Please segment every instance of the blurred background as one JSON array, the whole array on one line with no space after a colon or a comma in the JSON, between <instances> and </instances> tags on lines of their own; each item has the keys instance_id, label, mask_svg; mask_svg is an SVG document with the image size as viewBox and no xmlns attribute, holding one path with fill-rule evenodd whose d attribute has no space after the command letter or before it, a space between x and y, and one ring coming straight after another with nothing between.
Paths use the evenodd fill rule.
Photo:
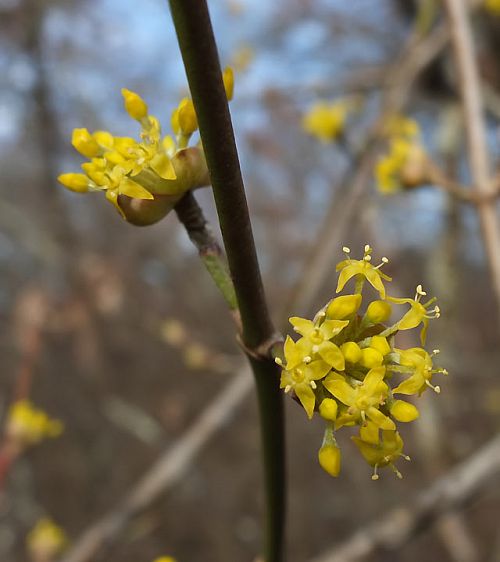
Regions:
<instances>
[{"instance_id":1,"label":"blurred background","mask_svg":"<svg viewBox=\"0 0 500 562\"><path fill-rule=\"evenodd\" d=\"M25 537L41 517L53 518L74 544L87 528L120 503L142 475L187 430L205 408L241 371L241 358L226 308L173 213L154 227L138 228L125 223L100 194L81 196L65 191L55 179L62 172L78 171L81 159L70 145L72 128L105 129L120 135L137 135L136 125L122 109L121 87L139 92L168 131L171 112L187 90L185 75L165 0L0 0L0 347L0 407L3 417L15 396L24 396L65 424L64 434L29 450L3 475L0 508L0 560L30 561ZM411 76L418 5L408 0L276 0L213 0L209 1L222 64L236 67L235 97L231 107L264 280L274 318L281 326L287 315L311 315L334 295L336 265L346 244L357 257L367 242L392 261L385 270L396 280L392 294L412 295L418 282L439 299L443 317L431 326L428 345L441 349L440 363L450 371L439 397L428 391L417 401L423 415L405 434L405 451L413 460L403 466L403 481L387 471L377 483L347 436L343 442L343 472L332 480L316 463L323 423L309 422L294 402L287 400L289 483L289 562L303 562L345 540L358 528L401 506L406 506L434 480L471 455L500 429L500 398L498 317L475 209L430 186L388 196L377 193L373 173L374 166L373 125L393 103L419 123L426 148L447 172L467 183L468 175L455 69L447 41ZM174 485L164 491L87 560L115 562L146 562L168 553L182 562L253 561L259 552L262 505L258 423L252 389L233 408ZM498 534L499 478L492 478L464 507L421 532L396 552L372 552L368 560L409 562L423 559L448 561L500 560ZM486 103L491 158L498 164L500 99L500 15L479 5L472 18ZM357 107L340 142L322 143L303 132L302 116L317 100L355 99ZM288 308L313 254L328 244L314 293ZM208 217L216 224L211 192L207 189L196 194ZM439 11L423 24L426 38L442 25ZM417 342L405 334L407 346Z\"/></svg>"}]
</instances>

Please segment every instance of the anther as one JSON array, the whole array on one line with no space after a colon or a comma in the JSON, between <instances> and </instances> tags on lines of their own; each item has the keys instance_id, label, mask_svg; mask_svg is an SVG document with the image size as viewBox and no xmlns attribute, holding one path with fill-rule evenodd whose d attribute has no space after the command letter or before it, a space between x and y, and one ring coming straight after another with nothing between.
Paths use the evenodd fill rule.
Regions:
<instances>
[{"instance_id":1,"label":"anther","mask_svg":"<svg viewBox=\"0 0 500 562\"><path fill-rule=\"evenodd\" d=\"M275 360L274 360L277 365L282 366L283 364L283 362L281 358L277 357L276 356Z\"/></svg>"},{"instance_id":2,"label":"anther","mask_svg":"<svg viewBox=\"0 0 500 562\"><path fill-rule=\"evenodd\" d=\"M312 380L311 382L310 380L310 385L313 390L317 388L317 386L314 380Z\"/></svg>"},{"instance_id":3,"label":"anther","mask_svg":"<svg viewBox=\"0 0 500 562\"><path fill-rule=\"evenodd\" d=\"M292 388L291 385L286 385L284 391L286 393L288 393L291 389Z\"/></svg>"},{"instance_id":4,"label":"anther","mask_svg":"<svg viewBox=\"0 0 500 562\"><path fill-rule=\"evenodd\" d=\"M364 252L367 253L371 252L371 248L369 244L366 244L364 247Z\"/></svg>"},{"instance_id":5,"label":"anther","mask_svg":"<svg viewBox=\"0 0 500 562\"><path fill-rule=\"evenodd\" d=\"M312 358L308 355L303 358L303 362L306 364L309 364L312 360Z\"/></svg>"},{"instance_id":6,"label":"anther","mask_svg":"<svg viewBox=\"0 0 500 562\"><path fill-rule=\"evenodd\" d=\"M381 261L385 264L389 263L389 259L387 257L383 257L382 256Z\"/></svg>"},{"instance_id":7,"label":"anther","mask_svg":"<svg viewBox=\"0 0 500 562\"><path fill-rule=\"evenodd\" d=\"M349 247L345 246L342 249L343 252L347 254L349 254L351 251Z\"/></svg>"},{"instance_id":8,"label":"anther","mask_svg":"<svg viewBox=\"0 0 500 562\"><path fill-rule=\"evenodd\" d=\"M368 253L367 255L365 255L363 259L364 259L364 261L370 262L372 258L371 257Z\"/></svg>"}]
</instances>

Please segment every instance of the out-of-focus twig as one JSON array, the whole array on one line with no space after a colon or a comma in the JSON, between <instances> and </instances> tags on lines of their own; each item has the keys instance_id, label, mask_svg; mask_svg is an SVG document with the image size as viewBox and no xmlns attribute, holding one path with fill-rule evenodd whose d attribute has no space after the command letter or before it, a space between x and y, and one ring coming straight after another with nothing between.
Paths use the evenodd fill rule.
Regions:
<instances>
[{"instance_id":1,"label":"out-of-focus twig","mask_svg":"<svg viewBox=\"0 0 500 562\"><path fill-rule=\"evenodd\" d=\"M242 366L241 370L194 421L178 441L169 448L141 478L122 502L90 527L79 539L70 551L63 557L62 562L82 562L93 559L96 552L114 539L133 517L153 502L166 489L174 486L185 473L187 467L191 466L194 458L213 436L227 421L252 387L252 379L248 366Z\"/></svg>"},{"instance_id":2,"label":"out-of-focus twig","mask_svg":"<svg viewBox=\"0 0 500 562\"><path fill-rule=\"evenodd\" d=\"M445 4L448 15L452 44L456 62L462 97L467 137L472 182L478 195L489 195L492 191L492 184L490 176L489 155L480 86L480 79L475 54L471 27L468 16L466 2L462 0L446 0ZM500 313L500 237L496 209L492 202L485 201L478 206L478 211L484 244L498 308Z\"/></svg>"},{"instance_id":3,"label":"out-of-focus twig","mask_svg":"<svg viewBox=\"0 0 500 562\"><path fill-rule=\"evenodd\" d=\"M410 505L394 509L378 520L362 528L346 541L333 549L314 558L311 562L352 562L360 560L380 549L390 551L395 551L417 534L427 528L444 513L460 508L496 475L500 472L500 436L497 436L445 475L436 481L427 489L420 493Z\"/></svg>"}]
</instances>

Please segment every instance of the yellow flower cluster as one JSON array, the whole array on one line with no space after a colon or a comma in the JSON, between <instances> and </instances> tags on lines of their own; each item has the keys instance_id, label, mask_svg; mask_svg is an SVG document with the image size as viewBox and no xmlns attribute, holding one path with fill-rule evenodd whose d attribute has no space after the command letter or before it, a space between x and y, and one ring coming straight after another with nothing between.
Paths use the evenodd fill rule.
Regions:
<instances>
[{"instance_id":1,"label":"yellow flower cluster","mask_svg":"<svg viewBox=\"0 0 500 562\"><path fill-rule=\"evenodd\" d=\"M133 215L127 212L132 200L160 202L165 213L154 214L153 222L165 215L187 190L208 185L208 174L201 144L188 148L189 139L199 127L192 100L184 97L172 114L171 123L176 139L169 135L162 136L159 120L148 112L148 106L138 94L124 88L122 92L125 109L130 117L138 122L141 128L140 141L127 137L117 137L106 131L89 132L86 128L74 129L72 137L72 145L78 152L90 160L81 166L84 173L70 173L59 175L58 180L67 188L75 192L104 191L107 198L116 208L123 218L135 223ZM228 100L233 97L234 79L232 70L228 67L222 75ZM136 223L141 224L140 217Z\"/></svg>"},{"instance_id":2,"label":"yellow flower cluster","mask_svg":"<svg viewBox=\"0 0 500 562\"><path fill-rule=\"evenodd\" d=\"M484 0L484 5L485 9L492 13L500 16L500 0Z\"/></svg>"},{"instance_id":3,"label":"yellow flower cluster","mask_svg":"<svg viewBox=\"0 0 500 562\"><path fill-rule=\"evenodd\" d=\"M27 546L29 551L35 560L52 560L66 548L68 540L64 531L49 518L42 518L37 522L35 526L30 532L27 537Z\"/></svg>"},{"instance_id":4,"label":"yellow flower cluster","mask_svg":"<svg viewBox=\"0 0 500 562\"><path fill-rule=\"evenodd\" d=\"M321 141L327 143L335 140L344 132L345 126L349 113L353 107L352 101L344 100L338 100L333 102L319 101L314 104L303 117L302 124L304 131Z\"/></svg>"},{"instance_id":5,"label":"yellow flower cluster","mask_svg":"<svg viewBox=\"0 0 500 562\"><path fill-rule=\"evenodd\" d=\"M54 438L59 436L63 430L63 425L61 421L51 418L43 411L34 407L30 401L26 400L19 400L12 405L9 410L6 422L6 433L8 438L19 445L22 448L36 444L47 438Z\"/></svg>"},{"instance_id":6,"label":"yellow flower cluster","mask_svg":"<svg viewBox=\"0 0 500 562\"><path fill-rule=\"evenodd\" d=\"M395 346L395 336L401 330L408 330L422 326L420 337L424 346L429 319L440 317L440 312L433 298L425 300L426 294L419 284L414 298L396 298L387 295L384 282L392 280L380 270L388 260L383 257L379 265L372 265L372 248L366 245L362 260L351 259L349 248L343 248L347 258L337 265L339 276L336 293L341 292L350 281L354 281L354 292L334 298L319 311L313 320L296 317L290 318L290 322L300 337L296 342L288 335L284 345L284 358L277 358L276 362L282 367L281 386L286 393L293 393L311 419L316 411L326 422L326 432L318 455L321 466L332 476L338 476L340 469L340 451L333 432L345 426L359 426L359 435L352 438L364 458L374 469L373 478L378 479L377 470L388 465L401 477L394 464L403 454L403 443L395 422L411 422L420 415L417 409L412 403L399 399L397 395L420 395L429 387L439 394L440 388L432 384L432 376L437 373L447 373L444 369L434 368L432 359L438 350L429 353L422 347L400 349ZM377 292L379 298L369 300L363 314L361 308L365 296L363 292L368 283ZM408 308L394 324L388 324L394 304Z\"/></svg>"},{"instance_id":7,"label":"yellow flower cluster","mask_svg":"<svg viewBox=\"0 0 500 562\"><path fill-rule=\"evenodd\" d=\"M425 150L421 144L419 126L414 120L399 116L395 116L387 123L386 133L389 138L389 152L378 160L375 169L376 182L380 193L391 194L406 188L416 187L425 183L428 179L426 170L427 158Z\"/></svg>"}]
</instances>

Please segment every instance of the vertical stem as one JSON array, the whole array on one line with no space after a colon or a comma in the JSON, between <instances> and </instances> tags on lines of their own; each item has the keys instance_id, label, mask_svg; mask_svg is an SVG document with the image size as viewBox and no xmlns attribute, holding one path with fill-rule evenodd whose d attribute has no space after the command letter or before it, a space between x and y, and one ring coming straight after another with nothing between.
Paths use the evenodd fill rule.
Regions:
<instances>
[{"instance_id":1,"label":"vertical stem","mask_svg":"<svg viewBox=\"0 0 500 562\"><path fill-rule=\"evenodd\" d=\"M285 475L284 426L282 396L279 390L279 370L268 351L275 339L275 331L269 315L260 273L232 126L220 68L219 60L206 0L169 0L172 15L198 120L200 132L208 167L230 271L233 279L242 325L242 342L250 361L256 382L259 405L266 493L267 515L265 557L266 562L282 562L284 558L283 550L285 511Z\"/></svg>"},{"instance_id":2,"label":"vertical stem","mask_svg":"<svg viewBox=\"0 0 500 562\"><path fill-rule=\"evenodd\" d=\"M490 167L486 133L480 89L480 80L475 55L472 33L468 16L465 0L445 0L445 4L448 14L452 42L461 89L466 129L472 181L478 195L490 195L494 189L490 177ZM481 229L498 308L500 312L500 237L494 199L485 198L480 201L477 207L481 225Z\"/></svg>"}]
</instances>

